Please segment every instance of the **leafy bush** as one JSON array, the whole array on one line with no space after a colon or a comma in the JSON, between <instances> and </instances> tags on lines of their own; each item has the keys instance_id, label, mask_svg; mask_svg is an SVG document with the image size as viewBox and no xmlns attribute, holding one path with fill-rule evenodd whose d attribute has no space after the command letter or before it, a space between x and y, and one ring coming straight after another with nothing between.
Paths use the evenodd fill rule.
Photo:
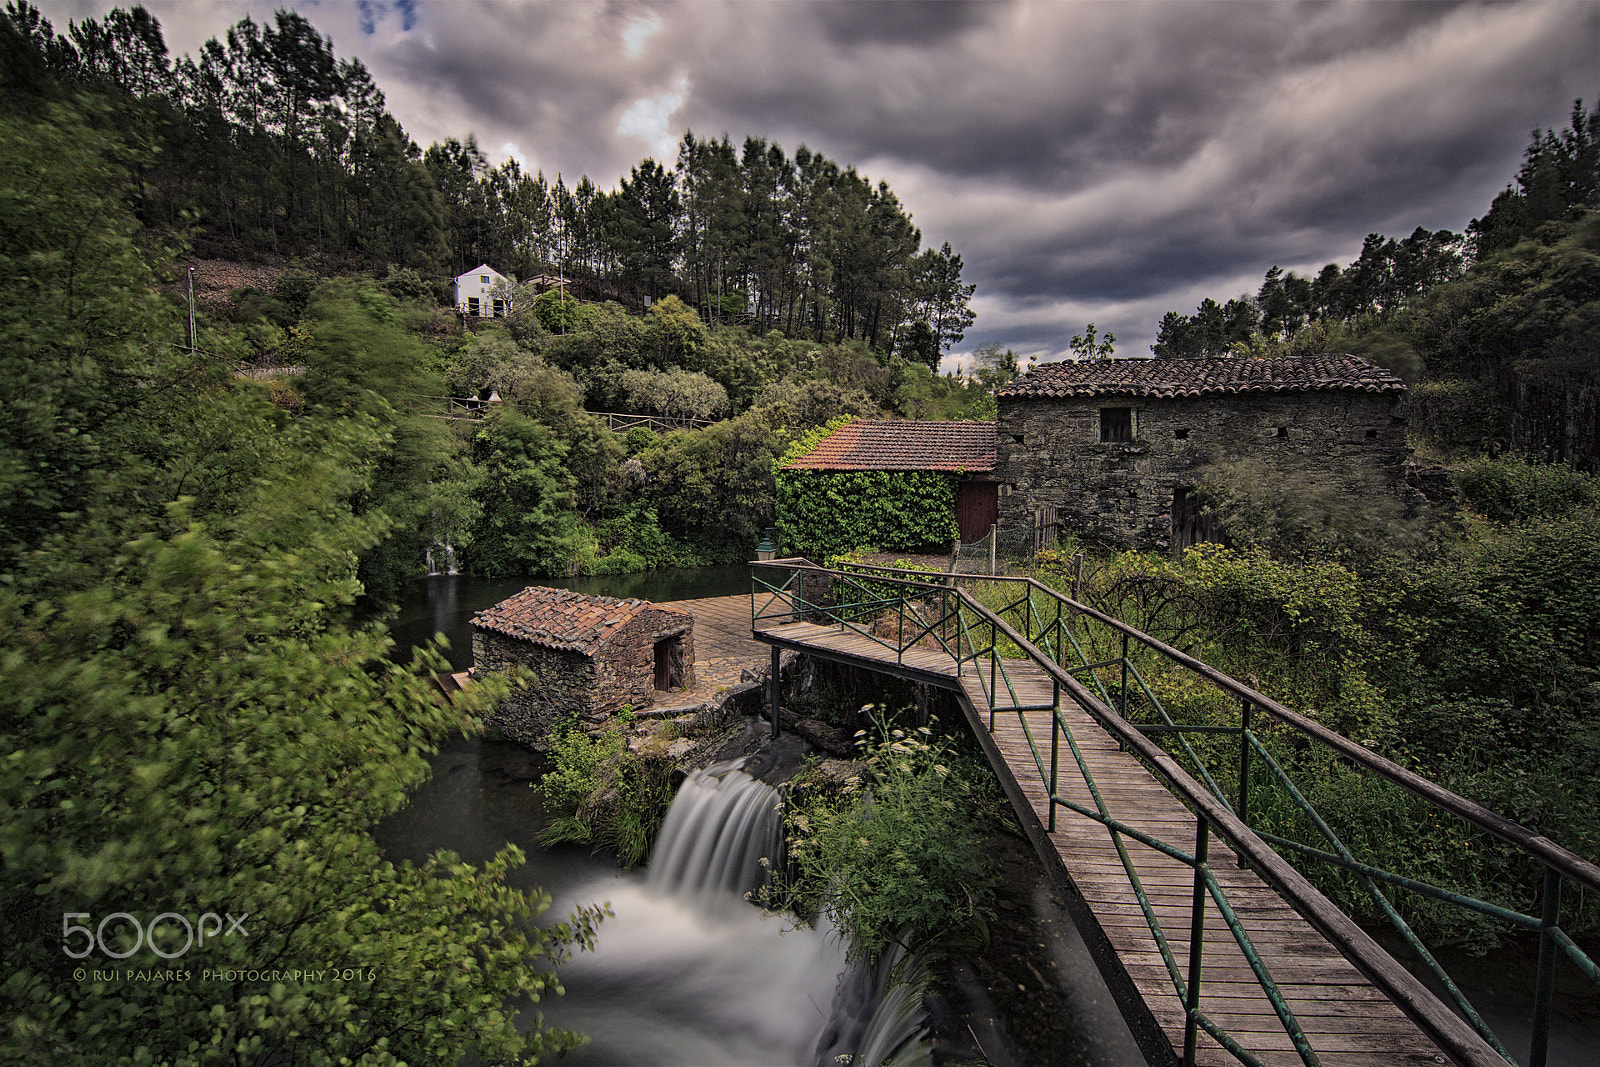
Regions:
<instances>
[{"instance_id":1,"label":"leafy bush","mask_svg":"<svg viewBox=\"0 0 1600 1067\"><path fill-rule=\"evenodd\" d=\"M629 751L624 735L615 728L592 737L573 719L551 738L549 753L553 764L533 787L539 791L552 818L537 837L541 845L588 843L615 853L619 867L632 867L647 859L654 839L673 797L671 762Z\"/></svg>"},{"instance_id":2,"label":"leafy bush","mask_svg":"<svg viewBox=\"0 0 1600 1067\"><path fill-rule=\"evenodd\" d=\"M541 326L550 333L559 334L569 334L579 327L582 321L582 313L578 302L561 291L553 289L539 296L534 302L534 315Z\"/></svg>"},{"instance_id":3,"label":"leafy bush","mask_svg":"<svg viewBox=\"0 0 1600 1067\"><path fill-rule=\"evenodd\" d=\"M1475 379L1441 379L1414 383L1410 386L1408 400L1411 411L1409 430L1414 439L1420 436L1425 444L1446 454L1468 450L1473 452L1492 451L1502 446L1505 437L1504 416L1497 398L1487 384Z\"/></svg>"},{"instance_id":4,"label":"leafy bush","mask_svg":"<svg viewBox=\"0 0 1600 1067\"><path fill-rule=\"evenodd\" d=\"M1573 470L1565 464L1529 463L1519 457L1501 459L1481 458L1456 473L1455 480L1470 504L1494 523L1513 523L1538 518L1552 519L1567 515L1580 508L1594 507L1600 500L1600 484L1594 476Z\"/></svg>"},{"instance_id":5,"label":"leafy bush","mask_svg":"<svg viewBox=\"0 0 1600 1067\"><path fill-rule=\"evenodd\" d=\"M847 933L853 955L873 962L904 942L975 946L982 943L991 920L992 873L981 838L1004 805L985 765L957 751L953 739L935 737L930 728L887 730L879 723L880 739L868 749L861 775L832 798L811 793L789 814L789 852L798 875L787 888L803 913L828 913Z\"/></svg>"},{"instance_id":6,"label":"leafy bush","mask_svg":"<svg viewBox=\"0 0 1600 1067\"><path fill-rule=\"evenodd\" d=\"M1208 467L1200 479L1199 494L1218 538L1238 547L1260 547L1281 558L1369 558L1387 551L1413 548L1421 544L1427 527L1427 516L1408 506L1375 473L1362 476L1332 472L1305 461L1287 467L1251 457L1218 462Z\"/></svg>"}]
</instances>

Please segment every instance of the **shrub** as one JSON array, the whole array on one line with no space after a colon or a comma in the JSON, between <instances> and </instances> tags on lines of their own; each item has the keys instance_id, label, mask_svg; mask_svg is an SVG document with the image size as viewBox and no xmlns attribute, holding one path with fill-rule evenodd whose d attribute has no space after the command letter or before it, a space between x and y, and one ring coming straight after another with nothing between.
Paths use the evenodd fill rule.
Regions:
<instances>
[{"instance_id":1,"label":"shrub","mask_svg":"<svg viewBox=\"0 0 1600 1067\"><path fill-rule=\"evenodd\" d=\"M829 913L847 934L853 956L873 962L906 942L976 947L984 939L991 920L992 876L981 836L1003 806L986 766L956 750L954 740L935 738L927 726L913 731L886 728L879 722L880 739L868 749L862 773L833 798L813 795L789 815L790 853L797 875L787 888L803 913Z\"/></svg>"},{"instance_id":2,"label":"shrub","mask_svg":"<svg viewBox=\"0 0 1600 1067\"><path fill-rule=\"evenodd\" d=\"M1493 522L1514 523L1537 518L1554 519L1600 503L1600 485L1593 476L1573 470L1565 464L1529 463L1517 458L1499 459L1481 458L1456 473L1455 480L1470 504Z\"/></svg>"},{"instance_id":3,"label":"shrub","mask_svg":"<svg viewBox=\"0 0 1600 1067\"><path fill-rule=\"evenodd\" d=\"M547 814L553 816L537 836L541 846L584 843L613 852L620 867L632 867L646 860L673 796L670 761L631 752L621 731L612 729L594 737L586 733L574 718L552 737L549 752L553 764L534 786L545 802Z\"/></svg>"}]
</instances>

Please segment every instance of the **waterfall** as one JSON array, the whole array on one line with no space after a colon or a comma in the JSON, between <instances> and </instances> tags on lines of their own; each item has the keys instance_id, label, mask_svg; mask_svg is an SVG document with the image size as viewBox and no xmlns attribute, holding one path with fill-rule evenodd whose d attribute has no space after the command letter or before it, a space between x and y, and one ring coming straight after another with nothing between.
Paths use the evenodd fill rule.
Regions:
<instances>
[{"instance_id":1,"label":"waterfall","mask_svg":"<svg viewBox=\"0 0 1600 1067\"><path fill-rule=\"evenodd\" d=\"M922 1029L921 980L897 958L870 968L849 965L841 936L825 918L809 929L743 901L782 860L781 793L743 773L737 760L694 772L685 779L662 827L644 880L627 876L588 886L574 894L574 903L609 902L614 914L600 925L597 951L574 956L560 970L569 995L539 1004L550 1022L588 1033L591 1044L568 1057L572 1064L776 1065L795 1067L873 1067L930 1062Z\"/></svg>"},{"instance_id":2,"label":"waterfall","mask_svg":"<svg viewBox=\"0 0 1600 1067\"><path fill-rule=\"evenodd\" d=\"M662 826L650 860L646 886L659 892L694 897L708 903L741 896L765 883L768 870L782 863L781 796L778 791L744 774L739 768L742 761L732 761L694 772L685 779Z\"/></svg>"},{"instance_id":3,"label":"waterfall","mask_svg":"<svg viewBox=\"0 0 1600 1067\"><path fill-rule=\"evenodd\" d=\"M425 550L425 560L426 572L428 576L436 576L442 574L455 575L459 573L456 562L455 551L447 535L443 542L431 542ZM442 572L439 568L439 559L436 555L436 550L441 550L445 569Z\"/></svg>"},{"instance_id":4,"label":"waterfall","mask_svg":"<svg viewBox=\"0 0 1600 1067\"><path fill-rule=\"evenodd\" d=\"M842 1064L867 1065L893 1064L897 1067L931 1063L931 1054L924 1040L923 998L928 980L922 961L898 947L873 964L856 963L839 982L827 1026L818 1037L812 1059L817 1066Z\"/></svg>"}]
</instances>

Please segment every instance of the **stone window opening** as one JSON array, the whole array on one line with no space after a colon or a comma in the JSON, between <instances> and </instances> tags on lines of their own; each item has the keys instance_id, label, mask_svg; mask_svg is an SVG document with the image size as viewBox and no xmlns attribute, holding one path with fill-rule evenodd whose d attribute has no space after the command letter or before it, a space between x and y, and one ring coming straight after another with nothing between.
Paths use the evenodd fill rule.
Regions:
<instances>
[{"instance_id":1,"label":"stone window opening","mask_svg":"<svg viewBox=\"0 0 1600 1067\"><path fill-rule=\"evenodd\" d=\"M1281 439L1288 438L1289 434L1289 428L1286 426L1278 426L1276 429L1275 436Z\"/></svg>"},{"instance_id":2,"label":"stone window opening","mask_svg":"<svg viewBox=\"0 0 1600 1067\"><path fill-rule=\"evenodd\" d=\"M1190 429L1185 427L1186 428L1180 428L1175 430L1175 438L1179 440L1185 440L1189 439Z\"/></svg>"},{"instance_id":3,"label":"stone window opening","mask_svg":"<svg viewBox=\"0 0 1600 1067\"><path fill-rule=\"evenodd\" d=\"M1102 443L1129 443L1133 440L1132 423L1132 409L1128 407L1100 408L1100 439Z\"/></svg>"},{"instance_id":4,"label":"stone window opening","mask_svg":"<svg viewBox=\"0 0 1600 1067\"><path fill-rule=\"evenodd\" d=\"M1365 432L1365 438L1368 440L1374 440L1377 436L1377 430L1368 428Z\"/></svg>"}]
</instances>

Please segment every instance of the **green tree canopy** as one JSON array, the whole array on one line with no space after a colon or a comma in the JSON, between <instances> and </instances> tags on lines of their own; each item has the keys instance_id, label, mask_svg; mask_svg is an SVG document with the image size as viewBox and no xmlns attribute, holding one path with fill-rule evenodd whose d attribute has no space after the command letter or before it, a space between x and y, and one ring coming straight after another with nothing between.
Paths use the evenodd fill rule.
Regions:
<instances>
[{"instance_id":1,"label":"green tree canopy","mask_svg":"<svg viewBox=\"0 0 1600 1067\"><path fill-rule=\"evenodd\" d=\"M532 923L549 899L506 887L505 873L522 858L512 848L477 870L443 853L421 868L384 861L368 830L428 775L427 755L451 731L476 728L493 684L450 706L436 700L429 674L446 666L437 649L423 649L409 668L396 665L384 630L352 626L359 563L396 523L383 469L397 461L390 421L403 375L384 372L382 299L355 315L341 298L319 321L366 332L316 339L318 367L299 415L267 402L264 391L236 381L215 335L190 351L136 244L123 150L71 110L56 106L42 123L0 116L0 298L6 305L0 387L15 414L0 432L0 491L6 493L0 607L0 933L9 947L0 1061L22 1063L447 1063L470 1051L486 1063L535 1062L578 1040L517 1014L522 1004L560 989L551 965L591 935L594 912L548 928ZM217 923L202 946L184 935L210 913Z\"/></svg>"}]
</instances>

